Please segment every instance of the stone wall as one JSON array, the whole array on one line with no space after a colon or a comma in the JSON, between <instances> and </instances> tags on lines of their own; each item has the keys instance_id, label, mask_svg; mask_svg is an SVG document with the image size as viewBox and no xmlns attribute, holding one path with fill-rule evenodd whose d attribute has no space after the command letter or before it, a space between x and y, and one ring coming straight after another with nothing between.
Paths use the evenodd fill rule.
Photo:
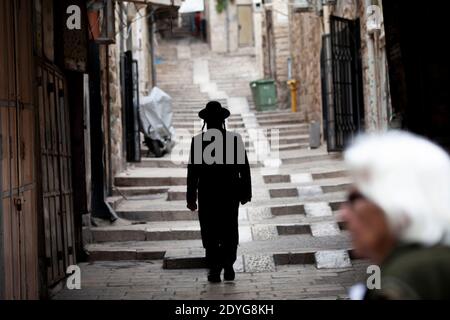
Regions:
<instances>
[{"instance_id":1,"label":"stone wall","mask_svg":"<svg viewBox=\"0 0 450 320\"><path fill-rule=\"evenodd\" d=\"M120 72L120 36L116 35L116 44L112 44L108 46L100 46L101 53L100 58L101 62L102 98L104 126L105 154L105 170L108 175L109 161L111 165L112 176L124 169L126 164L122 150L123 139L122 122L122 106L121 95ZM118 12L116 12L116 30L120 29ZM108 154L108 144L110 144L112 154ZM107 85L109 79L109 97ZM109 104L109 114L108 111L108 102Z\"/></svg>"},{"instance_id":2,"label":"stone wall","mask_svg":"<svg viewBox=\"0 0 450 320\"><path fill-rule=\"evenodd\" d=\"M361 53L364 97L365 119L365 127L366 131L373 131L387 128L388 118L388 114L391 107L389 90L387 85L388 81L386 53L384 39L384 29L379 40L375 39L373 35L369 35L367 31L367 8L364 0L339 0L332 14L341 17L348 19L360 19L361 30L360 34L361 38ZM379 1L372 1L372 3L382 6L381 0Z\"/></svg>"},{"instance_id":3,"label":"stone wall","mask_svg":"<svg viewBox=\"0 0 450 320\"><path fill-rule=\"evenodd\" d=\"M322 28L322 18L315 13L299 13L291 12L292 26L292 42L293 78L297 80L297 102L298 100L297 110L305 115L306 121L322 121L322 102L321 79L321 64Z\"/></svg>"},{"instance_id":4,"label":"stone wall","mask_svg":"<svg viewBox=\"0 0 450 320\"><path fill-rule=\"evenodd\" d=\"M389 92L387 84L388 80L384 42L384 32L382 32L380 41L375 41L372 35L368 35L366 26L367 20L367 10L364 0L338 0L336 6L331 10L332 15L348 19L360 19L361 54L365 113L365 129L369 131L386 128L390 106ZM293 76L298 82L298 110L305 113L305 118L309 121L322 121L322 98L320 58L323 31L323 18L314 12L302 13L291 12L290 17L292 34L291 41L291 49L293 61Z\"/></svg>"},{"instance_id":5,"label":"stone wall","mask_svg":"<svg viewBox=\"0 0 450 320\"><path fill-rule=\"evenodd\" d=\"M263 45L264 30L263 17L263 10L258 11L254 11L253 15L254 23L255 51L256 61L258 69L258 78L262 78L264 74Z\"/></svg>"},{"instance_id":6,"label":"stone wall","mask_svg":"<svg viewBox=\"0 0 450 320\"><path fill-rule=\"evenodd\" d=\"M238 9L238 5L252 5L253 1L251 0L236 0L228 3L228 8L220 13L217 12L216 7L216 0L205 0L205 13L207 17L208 28L208 41L213 52L224 53L228 52L233 53L244 53L255 54L255 50L254 46L244 48L239 46L239 32ZM255 20L255 14L252 21L254 33L256 31L255 24L259 22ZM256 40L256 35L253 39Z\"/></svg>"},{"instance_id":7,"label":"stone wall","mask_svg":"<svg viewBox=\"0 0 450 320\"><path fill-rule=\"evenodd\" d=\"M123 113L122 98L123 89L121 85L121 75L120 64L123 51L132 50L134 59L138 59L139 77L139 83L140 95L147 95L151 89L152 83L152 69L150 51L148 19L136 19L136 17L147 15L146 7L138 8L138 12L133 5L128 5L128 14L123 13L123 16L119 18L120 10L116 10L116 43L109 45L107 53L104 46L101 46L102 86L102 101L104 109L104 113L105 155L105 167L108 168L108 163L110 160L112 177L122 171L126 168L126 159L124 151ZM125 20L134 21L130 32L121 24ZM108 156L108 143L110 143L111 152ZM109 79L109 97L106 84ZM109 102L109 115L107 108Z\"/></svg>"},{"instance_id":8,"label":"stone wall","mask_svg":"<svg viewBox=\"0 0 450 320\"><path fill-rule=\"evenodd\" d=\"M273 12L274 20L274 36L276 60L276 68L275 75L276 73L277 91L279 104L278 105L280 109L289 108L289 90L287 85L288 75L288 59L290 55L289 32L290 32L289 23L287 2L282 0L274 0L274 8L277 10Z\"/></svg>"},{"instance_id":9,"label":"stone wall","mask_svg":"<svg viewBox=\"0 0 450 320\"><path fill-rule=\"evenodd\" d=\"M131 36L129 43L132 46L126 49L132 50L134 59L138 60L139 82L140 95L147 95L151 90L152 85L151 76L152 71L150 50L151 50L149 39L149 19L144 19L139 17L144 17L148 14L146 7L143 7L138 10L134 10L134 5L129 7L133 10L129 10L129 20L134 21L132 25L130 36Z\"/></svg>"},{"instance_id":10,"label":"stone wall","mask_svg":"<svg viewBox=\"0 0 450 320\"><path fill-rule=\"evenodd\" d=\"M213 52L227 52L228 48L227 40L226 15L226 11L218 13L216 9L216 0L204 0L208 2L208 15L207 19L209 34L209 41L210 47Z\"/></svg>"},{"instance_id":11,"label":"stone wall","mask_svg":"<svg viewBox=\"0 0 450 320\"><path fill-rule=\"evenodd\" d=\"M111 156L112 172L113 176L124 169L126 163L123 152L123 139L122 116L122 106L121 93L122 89L120 83L120 50L119 51L116 46L110 48L110 53L109 57L110 61L110 115L109 124L111 128Z\"/></svg>"},{"instance_id":12,"label":"stone wall","mask_svg":"<svg viewBox=\"0 0 450 320\"><path fill-rule=\"evenodd\" d=\"M278 102L278 108L283 109L289 108L289 90L287 85L288 75L288 59L290 55L290 39L289 12L287 2L283 0L274 0L270 6L266 6L263 18L263 42L262 40L264 73L266 78L271 77L275 79L277 87ZM272 28L269 28L270 22L268 21L272 21Z\"/></svg>"}]
</instances>

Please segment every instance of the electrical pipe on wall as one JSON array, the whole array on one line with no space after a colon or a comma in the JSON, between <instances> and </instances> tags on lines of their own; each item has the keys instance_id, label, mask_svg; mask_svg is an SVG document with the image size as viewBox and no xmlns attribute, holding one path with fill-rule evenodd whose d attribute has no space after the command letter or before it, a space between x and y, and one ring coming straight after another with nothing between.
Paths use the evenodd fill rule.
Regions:
<instances>
[{"instance_id":1,"label":"electrical pipe on wall","mask_svg":"<svg viewBox=\"0 0 450 320\"><path fill-rule=\"evenodd\" d=\"M368 58L368 66L369 88L369 108L365 108L370 112L366 113L369 115L367 123L369 130L374 131L378 129L380 124L379 119L380 112L377 85L377 62L375 48L375 44L374 37L368 32L366 32L366 39ZM368 10L372 5L372 0L365 0L366 15L368 14Z\"/></svg>"}]
</instances>

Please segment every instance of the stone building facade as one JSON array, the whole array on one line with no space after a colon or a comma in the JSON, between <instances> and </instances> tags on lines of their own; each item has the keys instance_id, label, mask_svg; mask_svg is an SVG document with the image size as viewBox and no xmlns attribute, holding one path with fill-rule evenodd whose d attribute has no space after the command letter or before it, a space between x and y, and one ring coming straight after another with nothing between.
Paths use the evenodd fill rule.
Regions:
<instances>
[{"instance_id":1,"label":"stone building facade","mask_svg":"<svg viewBox=\"0 0 450 320\"><path fill-rule=\"evenodd\" d=\"M273 0L264 4L264 8L262 21L263 39L262 45L263 49L262 53L264 66L264 77L274 79L277 87L278 107L281 109L289 108L289 91L287 83L289 79L289 58L291 57L290 48L292 40L289 16L289 9L288 2L284 0Z\"/></svg>"},{"instance_id":2,"label":"stone building facade","mask_svg":"<svg viewBox=\"0 0 450 320\"><path fill-rule=\"evenodd\" d=\"M212 51L219 53L240 53L255 54L255 44L260 38L258 26L259 16L257 10L254 10L254 4L253 0L226 0L223 8L219 13L217 0L205 0L205 10L204 14L207 22L207 39Z\"/></svg>"},{"instance_id":3,"label":"stone building facade","mask_svg":"<svg viewBox=\"0 0 450 320\"><path fill-rule=\"evenodd\" d=\"M145 5L123 4L117 3L117 9L115 12L115 28L116 32L115 43L105 47L106 52L101 56L102 74L102 92L104 112L105 140L105 145L109 148L106 160L106 165L109 169L107 174L110 187L112 184L112 178L118 173L126 168L126 158L124 146L124 120L123 99L122 95L124 91L122 80L121 61L123 54L127 51L132 51L134 59L138 60L139 86L139 91L140 95L148 95L152 88L152 65L150 35L150 17L151 7Z\"/></svg>"},{"instance_id":4,"label":"stone building facade","mask_svg":"<svg viewBox=\"0 0 450 320\"><path fill-rule=\"evenodd\" d=\"M390 116L390 103L385 44L381 10L374 12L373 5L382 8L382 1L348 0L337 0L335 4L324 6L316 5L310 10L297 10L290 5L290 20L292 33L291 40L291 52L293 63L293 78L298 81L297 99L299 112L304 113L307 120L323 122L324 92L322 75L325 67L320 59L324 45L323 35L330 34L330 16L352 20L359 21L360 50L358 54L361 61L362 87L364 111L363 130L368 131L387 129ZM374 14L381 25L381 31L374 33L367 32L367 24L370 19L374 19Z\"/></svg>"},{"instance_id":5,"label":"stone building facade","mask_svg":"<svg viewBox=\"0 0 450 320\"><path fill-rule=\"evenodd\" d=\"M303 113L307 121L322 121L321 60L321 56L323 25L322 18L315 13L308 12L302 13L291 11L292 31L292 47L293 77L299 82L297 86L297 100L298 102L297 111Z\"/></svg>"}]
</instances>

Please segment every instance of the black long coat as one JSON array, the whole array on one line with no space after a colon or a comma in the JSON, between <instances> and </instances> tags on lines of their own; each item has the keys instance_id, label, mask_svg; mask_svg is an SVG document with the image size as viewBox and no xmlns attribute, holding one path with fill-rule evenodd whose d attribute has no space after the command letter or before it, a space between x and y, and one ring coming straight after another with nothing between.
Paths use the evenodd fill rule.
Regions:
<instances>
[{"instance_id":1,"label":"black long coat","mask_svg":"<svg viewBox=\"0 0 450 320\"><path fill-rule=\"evenodd\" d=\"M229 246L238 245L239 241L238 226L238 213L240 200L250 200L252 196L250 168L244 145L240 135L222 129L223 145L223 152L221 156L219 148L212 148L211 141L204 141L203 137L206 133L199 134L192 139L191 146L190 160L188 165L187 184L187 203L195 203L197 199L202 241L204 248L222 243ZM205 153L215 156L214 163L204 157ZM233 148L227 147L227 143L233 143ZM231 154L230 150L234 150L234 155Z\"/></svg>"}]
</instances>

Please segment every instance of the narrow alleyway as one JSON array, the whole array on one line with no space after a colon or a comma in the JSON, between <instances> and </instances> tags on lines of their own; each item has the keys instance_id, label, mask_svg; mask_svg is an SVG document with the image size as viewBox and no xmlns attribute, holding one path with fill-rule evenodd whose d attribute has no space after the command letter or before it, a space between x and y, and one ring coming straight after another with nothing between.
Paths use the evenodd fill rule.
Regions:
<instances>
[{"instance_id":1,"label":"narrow alleyway","mask_svg":"<svg viewBox=\"0 0 450 320\"><path fill-rule=\"evenodd\" d=\"M349 182L339 154L328 154L325 148L309 150L309 128L300 114L292 114L290 110L264 113L255 112L248 83L257 77L255 59L250 55L227 55L210 53L207 45L190 39L162 41L158 47L158 86L174 98L174 125L177 131L178 143L172 154L161 159L145 158L147 150L143 150L143 161L115 177L115 195L110 200L120 219L112 224L97 220L98 226L92 229L92 243L87 246L91 262L82 264L82 290L63 290L56 295L55 299L346 299L349 286L362 279L365 273L365 262L352 259L351 245L343 226L336 221L336 213L345 196ZM196 113L211 99L218 100L233 113L228 122L228 129L238 131L248 143L247 147L252 167L253 198L251 203L240 207L240 243L236 265L237 279L234 283L208 284L206 277L197 214L187 210L185 201L186 165L178 160L186 160L191 136L201 130L201 123Z\"/></svg>"}]
</instances>

